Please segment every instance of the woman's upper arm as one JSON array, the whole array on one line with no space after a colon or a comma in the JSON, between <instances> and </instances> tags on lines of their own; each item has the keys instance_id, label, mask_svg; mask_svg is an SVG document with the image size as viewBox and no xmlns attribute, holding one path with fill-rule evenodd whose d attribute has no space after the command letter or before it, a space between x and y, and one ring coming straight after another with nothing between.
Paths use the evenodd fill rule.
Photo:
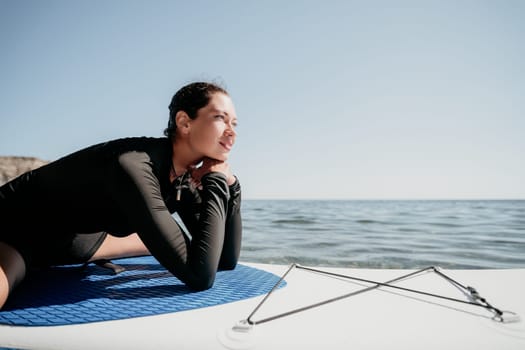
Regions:
<instances>
[{"instance_id":1,"label":"woman's upper arm","mask_svg":"<svg viewBox=\"0 0 525 350\"><path fill-rule=\"evenodd\" d=\"M153 255L167 268L173 273L187 263L187 248L185 238L180 228L169 212L164 202L160 189L160 184L152 169L148 155L141 152L129 152L120 156L110 186L114 198L131 227L138 233L141 239Z\"/></svg>"}]
</instances>

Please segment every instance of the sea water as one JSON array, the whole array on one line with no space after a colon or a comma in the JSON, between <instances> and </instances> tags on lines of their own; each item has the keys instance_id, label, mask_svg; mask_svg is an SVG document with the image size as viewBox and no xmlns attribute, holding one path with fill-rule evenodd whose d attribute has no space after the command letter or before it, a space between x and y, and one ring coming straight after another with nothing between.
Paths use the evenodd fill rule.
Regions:
<instances>
[{"instance_id":1,"label":"sea water","mask_svg":"<svg viewBox=\"0 0 525 350\"><path fill-rule=\"evenodd\" d=\"M448 268L482 269L489 268L525 268L525 200L410 200L406 201L384 200L244 200L242 204L243 228L243 243L241 254L241 261L283 264L298 263L303 265L380 268L417 268L433 265Z\"/></svg>"}]
</instances>

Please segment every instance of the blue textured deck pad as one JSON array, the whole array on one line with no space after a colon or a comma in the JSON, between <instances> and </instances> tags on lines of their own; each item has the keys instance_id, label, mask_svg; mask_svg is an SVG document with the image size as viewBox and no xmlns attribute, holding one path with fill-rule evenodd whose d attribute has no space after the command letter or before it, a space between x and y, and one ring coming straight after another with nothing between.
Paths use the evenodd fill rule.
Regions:
<instances>
[{"instance_id":1,"label":"blue textured deck pad","mask_svg":"<svg viewBox=\"0 0 525 350\"><path fill-rule=\"evenodd\" d=\"M196 292L188 288L165 269L152 257L141 257L115 260L115 264L124 266L127 270L117 275L113 275L112 271L95 265L90 265L83 270L78 266L66 266L53 268L29 275L12 296L0 312L0 324L6 324L24 326L48 326L74 324L121 319L175 312L222 304L260 295L268 292L280 278L271 273L243 265L238 265L234 271L218 271L213 288L208 290Z\"/></svg>"}]
</instances>

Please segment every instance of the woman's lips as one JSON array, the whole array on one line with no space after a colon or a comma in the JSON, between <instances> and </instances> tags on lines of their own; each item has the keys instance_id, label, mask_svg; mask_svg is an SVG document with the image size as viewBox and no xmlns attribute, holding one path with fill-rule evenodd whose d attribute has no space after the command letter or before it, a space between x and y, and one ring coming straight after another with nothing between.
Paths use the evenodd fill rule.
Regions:
<instances>
[{"instance_id":1,"label":"woman's lips","mask_svg":"<svg viewBox=\"0 0 525 350\"><path fill-rule=\"evenodd\" d=\"M221 146L227 150L228 151L230 151L233 145L233 143L224 142L220 142Z\"/></svg>"}]
</instances>

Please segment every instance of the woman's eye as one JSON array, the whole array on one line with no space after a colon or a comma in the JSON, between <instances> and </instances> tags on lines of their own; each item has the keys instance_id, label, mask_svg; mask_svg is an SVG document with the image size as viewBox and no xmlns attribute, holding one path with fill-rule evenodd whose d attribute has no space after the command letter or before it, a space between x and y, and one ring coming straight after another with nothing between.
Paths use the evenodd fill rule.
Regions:
<instances>
[{"instance_id":1,"label":"woman's eye","mask_svg":"<svg viewBox=\"0 0 525 350\"><path fill-rule=\"evenodd\" d=\"M215 118L218 119L223 119L224 121L224 116L222 115L216 115Z\"/></svg>"}]
</instances>

